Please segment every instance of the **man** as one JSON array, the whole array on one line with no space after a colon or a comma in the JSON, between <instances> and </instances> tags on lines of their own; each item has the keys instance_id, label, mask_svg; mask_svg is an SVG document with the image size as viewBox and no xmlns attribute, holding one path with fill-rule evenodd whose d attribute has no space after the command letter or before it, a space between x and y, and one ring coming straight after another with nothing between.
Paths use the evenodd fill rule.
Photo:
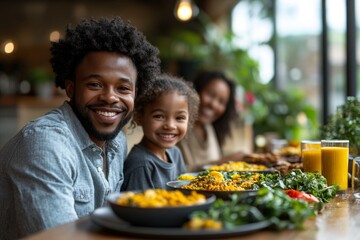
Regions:
<instances>
[{"instance_id":1,"label":"man","mask_svg":"<svg viewBox=\"0 0 360 240\"><path fill-rule=\"evenodd\" d=\"M35 232L75 220L90 213L95 209L103 205L106 197L110 192L119 191L123 181L123 164L127 151L126 139L121 130L131 117L136 93L151 85L154 76L160 72L160 61L158 57L158 50L147 41L144 35L131 25L119 18L109 19L83 19L75 28L68 26L65 38L51 45L51 62L55 76L56 87L64 88L69 99L62 106L31 122L6 144L0 153L0 239L12 239L26 236Z\"/></svg>"}]
</instances>

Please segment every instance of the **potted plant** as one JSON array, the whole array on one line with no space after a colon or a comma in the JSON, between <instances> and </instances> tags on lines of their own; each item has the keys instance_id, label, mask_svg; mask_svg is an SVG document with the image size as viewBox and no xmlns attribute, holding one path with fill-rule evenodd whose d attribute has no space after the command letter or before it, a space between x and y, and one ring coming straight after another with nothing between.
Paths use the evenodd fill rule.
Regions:
<instances>
[{"instance_id":1,"label":"potted plant","mask_svg":"<svg viewBox=\"0 0 360 240\"><path fill-rule=\"evenodd\" d=\"M27 76L27 78L31 85L34 91L35 95L41 98L49 98L53 95L54 85L53 77L51 73L44 68L38 67L37 67L30 70Z\"/></svg>"},{"instance_id":2,"label":"potted plant","mask_svg":"<svg viewBox=\"0 0 360 240\"><path fill-rule=\"evenodd\" d=\"M338 106L335 114L331 115L329 118L328 123L321 127L321 135L322 139L334 139L349 140L349 153L354 156L359 155L360 151L360 101L356 97L348 96L344 104Z\"/></svg>"},{"instance_id":3,"label":"potted plant","mask_svg":"<svg viewBox=\"0 0 360 240\"><path fill-rule=\"evenodd\" d=\"M268 88L256 91L256 95L259 100L256 105L252 106L253 115L256 116L254 120L254 129L259 133L272 132L276 132L279 138L294 141L299 141L302 139L316 139L320 132L315 130L319 128L317 120L317 114L314 106L306 101L306 94L301 89L295 88L283 90L278 90L271 86L268 86Z\"/></svg>"}]
</instances>

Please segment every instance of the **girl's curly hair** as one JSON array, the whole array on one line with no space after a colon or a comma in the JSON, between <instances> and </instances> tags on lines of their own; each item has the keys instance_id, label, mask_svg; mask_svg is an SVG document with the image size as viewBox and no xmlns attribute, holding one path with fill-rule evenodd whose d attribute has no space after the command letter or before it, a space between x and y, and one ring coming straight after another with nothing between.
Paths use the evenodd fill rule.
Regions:
<instances>
[{"instance_id":1,"label":"girl's curly hair","mask_svg":"<svg viewBox=\"0 0 360 240\"><path fill-rule=\"evenodd\" d=\"M197 93L193 87L191 82L187 81L182 78L167 74L164 73L158 76L157 76L151 88L147 88L144 92L138 95L135 100L135 106L134 113L141 113L147 105L154 101L160 96L166 93L175 92L181 96L185 96L188 104L189 118L188 125L190 129L197 118L198 114L199 101L200 103L199 97ZM135 125L134 120L133 122L133 128Z\"/></svg>"},{"instance_id":2,"label":"girl's curly hair","mask_svg":"<svg viewBox=\"0 0 360 240\"><path fill-rule=\"evenodd\" d=\"M223 115L219 119L215 120L212 124L214 128L219 142L221 146L225 143L226 136L231 136L231 131L230 122L234 121L238 116L236 109L236 85L234 81L226 76L222 71L212 70L206 70L208 71L203 71L198 74L193 81L195 89L199 94L212 80L220 79L224 81L228 86L230 90L229 100L226 106L226 109Z\"/></svg>"},{"instance_id":3,"label":"girl's curly hair","mask_svg":"<svg viewBox=\"0 0 360 240\"><path fill-rule=\"evenodd\" d=\"M112 19L102 18L97 20L92 18L81 20L74 29L69 23L66 30L66 36L58 42L52 42L50 49L52 58L50 60L55 76L55 82L56 86L65 89L65 79L74 80L76 67L81 61L87 53L94 51L105 51L124 54L130 58L134 63L138 75L136 85L139 91L147 86L151 86L154 76L160 73L160 59L158 58L159 50L148 42L144 35L127 21L123 21L119 16Z\"/></svg>"}]
</instances>

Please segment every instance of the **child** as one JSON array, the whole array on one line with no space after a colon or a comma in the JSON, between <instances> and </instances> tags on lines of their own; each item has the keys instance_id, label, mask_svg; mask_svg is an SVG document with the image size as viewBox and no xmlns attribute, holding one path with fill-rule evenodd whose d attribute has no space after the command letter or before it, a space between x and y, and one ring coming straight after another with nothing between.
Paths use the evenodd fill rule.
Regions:
<instances>
[{"instance_id":1,"label":"child","mask_svg":"<svg viewBox=\"0 0 360 240\"><path fill-rule=\"evenodd\" d=\"M124 164L124 181L121 191L142 190L150 188L167 188L166 183L174 179L187 170L180 150L175 146L186 134L188 127L192 125L196 118L198 113L199 98L196 92L189 83L182 79L167 74L163 74L158 77L152 87L135 98L134 122L142 127L144 135L141 141L132 148Z\"/></svg>"}]
</instances>

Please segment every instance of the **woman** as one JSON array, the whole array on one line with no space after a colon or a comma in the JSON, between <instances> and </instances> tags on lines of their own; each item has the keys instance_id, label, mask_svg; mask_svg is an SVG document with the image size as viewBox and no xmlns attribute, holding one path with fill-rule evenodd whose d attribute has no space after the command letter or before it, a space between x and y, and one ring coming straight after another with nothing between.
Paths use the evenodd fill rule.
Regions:
<instances>
[{"instance_id":1,"label":"woman","mask_svg":"<svg viewBox=\"0 0 360 240\"><path fill-rule=\"evenodd\" d=\"M237 152L230 155L224 156L221 149L224 144L227 137L231 136L231 122L238 117L235 106L235 95L236 87L235 83L226 77L222 72L214 71L206 71L200 73L194 80L194 87L198 93L200 98L199 115L191 132L188 133L185 139L181 141L178 145L182 152L188 171L198 171L208 164L219 164L227 162L240 160L243 156L243 152Z\"/></svg>"}]
</instances>

